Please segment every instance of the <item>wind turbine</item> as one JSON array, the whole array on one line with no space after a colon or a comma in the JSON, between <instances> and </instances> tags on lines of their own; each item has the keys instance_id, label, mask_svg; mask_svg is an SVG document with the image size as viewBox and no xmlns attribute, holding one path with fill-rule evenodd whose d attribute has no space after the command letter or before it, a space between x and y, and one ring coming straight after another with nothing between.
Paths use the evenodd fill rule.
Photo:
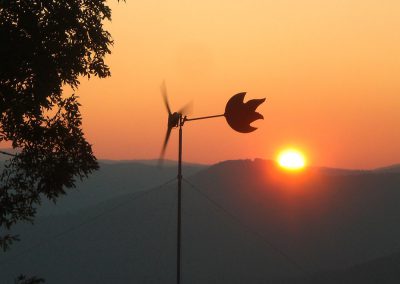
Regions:
<instances>
[{"instance_id":1,"label":"wind turbine","mask_svg":"<svg viewBox=\"0 0 400 284\"><path fill-rule=\"evenodd\" d=\"M257 107L267 99L256 99L250 100L244 103L244 99L246 92L239 93L231 97L228 101L226 105L224 114L223 114L192 118L188 118L187 115L189 104L176 112L172 112L168 101L168 97L165 82L163 82L161 86L161 91L168 114L168 121L166 134L159 160L159 164L162 164L165 152L171 133L172 129L179 128L179 141L178 164L178 198L177 221L177 284L180 284L181 276L181 201L182 179L182 128L186 122L221 117L225 117L227 122L232 129L238 132L247 133L255 131L257 128L250 125L253 121L264 118L260 113L256 112Z\"/></svg>"}]
</instances>

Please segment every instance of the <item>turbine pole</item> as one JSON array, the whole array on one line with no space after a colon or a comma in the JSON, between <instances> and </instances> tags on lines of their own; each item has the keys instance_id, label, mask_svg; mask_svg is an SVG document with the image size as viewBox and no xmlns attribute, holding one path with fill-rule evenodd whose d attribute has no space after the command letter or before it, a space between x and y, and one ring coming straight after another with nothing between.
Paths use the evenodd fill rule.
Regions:
<instances>
[{"instance_id":1,"label":"turbine pole","mask_svg":"<svg viewBox=\"0 0 400 284\"><path fill-rule=\"evenodd\" d=\"M178 193L177 226L177 284L180 284L181 276L181 202L182 170L182 127L185 120L180 115L179 120L179 148L178 169Z\"/></svg>"}]
</instances>

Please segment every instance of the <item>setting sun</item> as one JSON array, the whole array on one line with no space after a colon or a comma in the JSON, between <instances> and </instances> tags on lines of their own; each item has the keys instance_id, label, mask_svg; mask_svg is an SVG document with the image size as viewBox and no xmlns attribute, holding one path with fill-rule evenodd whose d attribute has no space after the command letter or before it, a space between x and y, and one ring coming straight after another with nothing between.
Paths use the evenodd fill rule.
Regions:
<instances>
[{"instance_id":1,"label":"setting sun","mask_svg":"<svg viewBox=\"0 0 400 284\"><path fill-rule=\"evenodd\" d=\"M290 170L299 170L304 168L306 164L306 160L303 154L299 151L295 149L285 149L287 150L283 150L278 156L277 160L280 166L283 168Z\"/></svg>"}]
</instances>

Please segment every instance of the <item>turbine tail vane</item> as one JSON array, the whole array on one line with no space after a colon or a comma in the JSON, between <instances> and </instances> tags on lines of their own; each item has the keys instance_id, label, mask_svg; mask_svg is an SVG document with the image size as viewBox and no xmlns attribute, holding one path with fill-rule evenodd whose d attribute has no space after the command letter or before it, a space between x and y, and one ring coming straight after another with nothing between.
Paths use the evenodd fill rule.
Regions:
<instances>
[{"instance_id":1,"label":"turbine tail vane","mask_svg":"<svg viewBox=\"0 0 400 284\"><path fill-rule=\"evenodd\" d=\"M225 111L225 117L230 127L236 131L243 133L247 133L255 131L257 128L250 125L253 122L259 119L263 119L264 118L260 113L256 112L257 107L261 104L266 100L265 98L261 99L256 99L250 100L246 103L243 102L246 93L242 92L235 95L229 100L226 106Z\"/></svg>"}]
</instances>

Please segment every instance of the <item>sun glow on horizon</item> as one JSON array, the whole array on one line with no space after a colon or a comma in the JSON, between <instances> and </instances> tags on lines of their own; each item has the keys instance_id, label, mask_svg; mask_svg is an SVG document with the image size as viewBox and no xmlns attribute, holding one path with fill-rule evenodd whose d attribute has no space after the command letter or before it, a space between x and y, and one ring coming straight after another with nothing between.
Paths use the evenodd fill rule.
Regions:
<instances>
[{"instance_id":1,"label":"sun glow on horizon","mask_svg":"<svg viewBox=\"0 0 400 284\"><path fill-rule=\"evenodd\" d=\"M278 164L283 168L289 170L299 170L303 169L306 165L306 159L304 155L298 150L294 149L290 148L292 149L286 149L280 152L277 159Z\"/></svg>"}]
</instances>

